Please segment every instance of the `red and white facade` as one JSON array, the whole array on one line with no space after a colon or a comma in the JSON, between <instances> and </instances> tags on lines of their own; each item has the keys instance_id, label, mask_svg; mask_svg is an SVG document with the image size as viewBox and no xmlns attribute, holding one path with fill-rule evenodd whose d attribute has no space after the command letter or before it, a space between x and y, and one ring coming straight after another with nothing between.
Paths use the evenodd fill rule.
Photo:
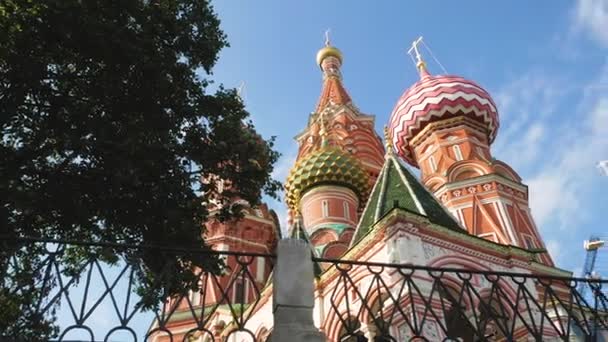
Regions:
<instances>
[{"instance_id":1,"label":"red and white facade","mask_svg":"<svg viewBox=\"0 0 608 342\"><path fill-rule=\"evenodd\" d=\"M490 95L477 84L458 76L431 76L422 62L420 66L421 79L403 93L391 116L390 123L392 143L397 152L409 163L420 168L422 182L467 229L470 233L498 243L520 247L541 252L545 247L532 217L528 202L528 190L517 173L505 163L493 158L490 147L498 132L499 120L497 108ZM554 265L547 252L539 254L539 258L548 265Z\"/></svg>"},{"instance_id":2,"label":"red and white facade","mask_svg":"<svg viewBox=\"0 0 608 342\"><path fill-rule=\"evenodd\" d=\"M462 226L462 231L437 227L421 216L397 210L392 211L371 225L367 234L355 243L351 242L366 202L349 188L338 184L321 184L304 192L299 204L299 213L291 212L293 222L297 213L313 250L321 257L454 268L568 276L568 272L554 268L549 254L542 251L544 244L532 218L528 202L528 189L516 172L505 163L494 159L490 147L498 132L499 124L498 110L490 95L476 83L457 76L431 76L421 63L421 79L404 92L394 108L389 124L390 144L398 156L421 171L421 182ZM376 184L391 152L385 150L381 139L374 129L374 116L363 114L354 106L342 83L341 58L331 54L319 61L323 74L321 97L304 130L295 138L299 146L298 161L322 145L321 131L331 144L356 157L370 176L370 192ZM219 250L259 252L274 252L280 229L276 220L264 206L258 209L249 208L244 220L231 223L212 222L206 226L206 241ZM335 313L336 296L353 296L352 292L334 294L333 289L339 286L338 271L330 269L322 273L316 282L315 325L332 341L339 341L342 321ZM248 330L254 332L256 341L266 341L272 329L272 284L268 283L264 289L247 325ZM389 328L398 341L407 340L411 333L404 322L398 320ZM363 268L351 275L362 292L370 285L371 274ZM230 313L217 312L212 321L219 337L230 318ZM375 326L365 317L358 317L362 332L371 341L375 334ZM440 329L431 323L425 327L425 335L431 342L444 339ZM268 280L269 265L258 265L260 284ZM482 291L491 285L481 277L473 280ZM252 341L246 334L235 334L231 341ZM418 299L404 296L401 305L406 307ZM180 322L176 329L185 332L192 323ZM387 284L394 284L394 275L387 272L385 279ZM355 313L362 304L353 297L355 306L348 308ZM430 284L431 280L421 276L418 281ZM404 189L407 181L402 175Z\"/></svg>"}]
</instances>

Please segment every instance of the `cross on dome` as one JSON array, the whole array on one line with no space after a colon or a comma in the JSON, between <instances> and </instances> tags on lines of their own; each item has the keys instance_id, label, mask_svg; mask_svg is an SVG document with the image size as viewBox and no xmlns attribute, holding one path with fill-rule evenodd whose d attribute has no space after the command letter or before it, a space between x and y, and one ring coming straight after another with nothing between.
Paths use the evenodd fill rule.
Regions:
<instances>
[{"instance_id":1,"label":"cross on dome","mask_svg":"<svg viewBox=\"0 0 608 342\"><path fill-rule=\"evenodd\" d=\"M419 50L419 45L424 42L423 41L423 37L421 36L412 42L412 46L408 51L408 55L409 53L411 57L412 56L412 52L414 53L416 61L416 66L419 71L421 79L422 78L426 76L430 76L426 68L426 64L422 58L422 56Z\"/></svg>"},{"instance_id":2,"label":"cross on dome","mask_svg":"<svg viewBox=\"0 0 608 342\"><path fill-rule=\"evenodd\" d=\"M423 61L420 52L418 48L418 45L422 42L423 38L421 35L419 38L412 42L412 46L408 51L409 54L411 54L413 50L414 54L415 52L415 58L416 56L417 63L423 63Z\"/></svg>"}]
</instances>

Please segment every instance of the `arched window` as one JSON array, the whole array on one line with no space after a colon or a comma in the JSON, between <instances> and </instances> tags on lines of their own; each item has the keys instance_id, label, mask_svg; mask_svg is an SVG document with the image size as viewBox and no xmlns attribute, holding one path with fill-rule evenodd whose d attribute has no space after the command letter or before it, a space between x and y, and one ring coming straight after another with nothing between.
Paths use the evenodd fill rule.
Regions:
<instances>
[{"instance_id":1,"label":"arched window","mask_svg":"<svg viewBox=\"0 0 608 342\"><path fill-rule=\"evenodd\" d=\"M241 279L237 279L235 283L233 291L233 304L238 304L245 303L247 289L246 286L246 282Z\"/></svg>"},{"instance_id":2,"label":"arched window","mask_svg":"<svg viewBox=\"0 0 608 342\"><path fill-rule=\"evenodd\" d=\"M503 331L509 331L509 327L511 326L509 318L505 305L504 306L496 292L492 292L494 294L481 300L478 306L479 318L479 331L484 333L483 339L493 341L501 341L506 340L506 336Z\"/></svg>"},{"instance_id":3,"label":"arched window","mask_svg":"<svg viewBox=\"0 0 608 342\"><path fill-rule=\"evenodd\" d=\"M322 217L324 217L324 218L329 216L329 207L328 202L327 200L323 200L322 203Z\"/></svg>"},{"instance_id":4,"label":"arched window","mask_svg":"<svg viewBox=\"0 0 608 342\"><path fill-rule=\"evenodd\" d=\"M466 313L466 308L465 304L466 300L462 298L464 294L459 294L459 292L452 288L445 288L441 287L439 290L439 294L441 298L446 328L446 333L447 337L453 340L459 340L467 342L475 341L475 335L474 330L468 321Z\"/></svg>"},{"instance_id":5,"label":"arched window","mask_svg":"<svg viewBox=\"0 0 608 342\"><path fill-rule=\"evenodd\" d=\"M252 288L252 284L250 280L239 276L239 278L235 279L232 286L231 297L232 303L233 305L246 304L252 300L255 295L255 291Z\"/></svg>"},{"instance_id":6,"label":"arched window","mask_svg":"<svg viewBox=\"0 0 608 342\"><path fill-rule=\"evenodd\" d=\"M537 248L534 238L531 236L526 234L522 234L523 239L524 243L526 249L531 250Z\"/></svg>"},{"instance_id":7,"label":"arched window","mask_svg":"<svg viewBox=\"0 0 608 342\"><path fill-rule=\"evenodd\" d=\"M394 341L393 337L390 334L389 328L390 327L384 316L385 301L389 295L384 294L378 297L375 302L371 306L371 310L369 319L367 323L368 327L368 330L372 330L373 332L374 341L382 342L387 341Z\"/></svg>"},{"instance_id":8,"label":"arched window","mask_svg":"<svg viewBox=\"0 0 608 342\"><path fill-rule=\"evenodd\" d=\"M462 152L459 145L458 146L457 144L452 146L454 152L455 158L458 162L459 161L463 160L463 157Z\"/></svg>"},{"instance_id":9,"label":"arched window","mask_svg":"<svg viewBox=\"0 0 608 342\"><path fill-rule=\"evenodd\" d=\"M346 201L344 201L343 204L344 218L348 220L350 220L350 214L349 203Z\"/></svg>"}]
</instances>

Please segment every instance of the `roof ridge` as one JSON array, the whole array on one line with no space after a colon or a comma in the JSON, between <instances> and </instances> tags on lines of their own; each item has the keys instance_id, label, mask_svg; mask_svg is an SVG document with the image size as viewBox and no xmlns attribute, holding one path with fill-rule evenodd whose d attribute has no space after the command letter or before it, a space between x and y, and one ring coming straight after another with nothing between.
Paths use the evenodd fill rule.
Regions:
<instances>
[{"instance_id":1,"label":"roof ridge","mask_svg":"<svg viewBox=\"0 0 608 342\"><path fill-rule=\"evenodd\" d=\"M361 228L363 216L367 212L368 208L372 203L372 198L379 184L380 184L381 188L385 182L381 182L381 180L385 179L386 175L387 163L385 163L382 168L371 190L366 204L361 212L361 216L353 234L353 237L349 246L353 246L355 244L358 233ZM379 215L378 211L378 205L374 211L374 218Z\"/></svg>"},{"instance_id":2,"label":"roof ridge","mask_svg":"<svg viewBox=\"0 0 608 342\"><path fill-rule=\"evenodd\" d=\"M406 186L411 194L414 201L417 207L423 215L427 216L426 212L423 207L418 198L414 192L411 186L409 181L406 178L404 174L404 170L402 170L406 167L400 163L393 154L389 156L393 161L393 163L397 163L396 168L399 174L402 181Z\"/></svg>"},{"instance_id":3,"label":"roof ridge","mask_svg":"<svg viewBox=\"0 0 608 342\"><path fill-rule=\"evenodd\" d=\"M462 226L424 185L407 168L394 153L388 152L385 156L385 162L362 213L350 245L352 247L363 238L380 219L396 206L425 217L431 222L455 230L462 230ZM387 202L393 199L393 205Z\"/></svg>"}]
</instances>

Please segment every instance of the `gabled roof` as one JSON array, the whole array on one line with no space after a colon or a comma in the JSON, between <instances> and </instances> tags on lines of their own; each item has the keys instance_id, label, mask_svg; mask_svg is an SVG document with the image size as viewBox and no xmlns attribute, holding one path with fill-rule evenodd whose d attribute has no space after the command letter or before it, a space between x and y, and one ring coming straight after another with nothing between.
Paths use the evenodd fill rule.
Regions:
<instances>
[{"instance_id":1,"label":"gabled roof","mask_svg":"<svg viewBox=\"0 0 608 342\"><path fill-rule=\"evenodd\" d=\"M403 209L425 217L431 222L455 230L464 230L451 215L437 200L417 179L397 157L389 150L385 157L385 162L373 188L354 235L351 246L355 244L368 233L371 227L395 207Z\"/></svg>"}]
</instances>

